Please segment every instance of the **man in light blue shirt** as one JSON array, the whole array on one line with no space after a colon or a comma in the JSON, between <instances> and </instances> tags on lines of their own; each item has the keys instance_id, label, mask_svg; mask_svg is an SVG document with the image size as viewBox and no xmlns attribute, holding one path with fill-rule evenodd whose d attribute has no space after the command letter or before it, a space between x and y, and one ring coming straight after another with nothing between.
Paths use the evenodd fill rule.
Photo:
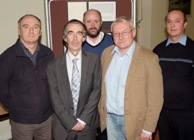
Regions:
<instances>
[{"instance_id":1,"label":"man in light blue shirt","mask_svg":"<svg viewBox=\"0 0 194 140\"><path fill-rule=\"evenodd\" d=\"M134 41L132 45L126 53L125 55L121 56L118 48L119 47L115 47L112 52L112 54L114 54L113 58L106 75L106 80L105 78L106 84L107 103L107 112L110 112L119 115L123 115L124 113L124 101L123 103L127 76L130 64L131 64L132 56L135 48L135 44ZM116 101L117 104L115 104ZM114 73L113 75L111 74ZM114 100L115 102L113 102Z\"/></svg>"},{"instance_id":2,"label":"man in light blue shirt","mask_svg":"<svg viewBox=\"0 0 194 140\"><path fill-rule=\"evenodd\" d=\"M164 103L159 120L158 125L160 140L194 140L194 119L193 115L194 99L194 55L194 42L192 39L185 35L184 31L185 31L187 24L187 17L182 11L178 10L171 10L167 15L165 19L167 34L168 32L168 38L163 41L156 46L153 51L157 54L160 60L160 65L162 69L164 88Z\"/></svg>"},{"instance_id":3,"label":"man in light blue shirt","mask_svg":"<svg viewBox=\"0 0 194 140\"><path fill-rule=\"evenodd\" d=\"M107 126L108 139L113 140L152 140L152 134L155 130L160 112L163 102L163 93L162 76L157 55L156 55L149 50L137 44L134 40L135 34L136 36L136 31L131 20L125 17L119 17L111 24L111 29L115 45L113 45L105 49L103 53L101 58L102 68L102 82L101 97L99 106L101 129L102 132Z\"/></svg>"}]
</instances>

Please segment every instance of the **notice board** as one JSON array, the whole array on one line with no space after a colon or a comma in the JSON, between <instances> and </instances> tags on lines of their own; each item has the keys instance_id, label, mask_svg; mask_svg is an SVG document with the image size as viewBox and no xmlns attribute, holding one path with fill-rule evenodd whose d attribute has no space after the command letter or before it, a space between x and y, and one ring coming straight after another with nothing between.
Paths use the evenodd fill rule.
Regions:
<instances>
[{"instance_id":1,"label":"notice board","mask_svg":"<svg viewBox=\"0 0 194 140\"><path fill-rule=\"evenodd\" d=\"M78 19L82 21L84 12L89 9L96 9L100 11L102 15L103 24L102 29L105 32L110 32L110 26L112 22L113 21L119 16L125 16L131 18L132 14L132 4L131 0L45 0L46 4L47 22L48 43L48 46L53 50L55 57L56 57L60 56L64 54L63 35L63 30L65 23L69 20L74 18Z\"/></svg>"}]
</instances>

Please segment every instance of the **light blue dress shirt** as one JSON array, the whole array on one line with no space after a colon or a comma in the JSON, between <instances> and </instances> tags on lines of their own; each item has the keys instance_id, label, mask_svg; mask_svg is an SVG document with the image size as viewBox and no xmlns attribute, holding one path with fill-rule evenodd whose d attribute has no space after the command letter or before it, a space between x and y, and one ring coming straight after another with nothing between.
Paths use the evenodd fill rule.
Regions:
<instances>
[{"instance_id":1,"label":"light blue dress shirt","mask_svg":"<svg viewBox=\"0 0 194 140\"><path fill-rule=\"evenodd\" d=\"M124 115L124 97L125 93L126 81L129 69L134 51L135 47L135 42L132 43L132 44L126 53L126 54L121 56L121 55L117 46L114 48L112 52L114 55L105 76L106 94L106 103L107 111L108 113L112 113L118 115Z\"/></svg>"},{"instance_id":2,"label":"light blue dress shirt","mask_svg":"<svg viewBox=\"0 0 194 140\"><path fill-rule=\"evenodd\" d=\"M177 42L179 43L185 46L186 46L187 35L186 37L185 33L180 40ZM167 47L170 43L173 43L171 39L169 37L166 44Z\"/></svg>"}]
</instances>

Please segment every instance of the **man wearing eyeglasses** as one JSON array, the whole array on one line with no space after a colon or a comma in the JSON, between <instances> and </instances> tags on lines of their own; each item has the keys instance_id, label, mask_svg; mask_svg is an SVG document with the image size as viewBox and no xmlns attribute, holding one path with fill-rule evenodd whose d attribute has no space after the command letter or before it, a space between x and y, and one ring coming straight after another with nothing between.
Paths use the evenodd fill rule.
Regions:
<instances>
[{"instance_id":1,"label":"man wearing eyeglasses","mask_svg":"<svg viewBox=\"0 0 194 140\"><path fill-rule=\"evenodd\" d=\"M112 23L111 28L115 45L109 47L105 49L103 53L101 58L102 66L102 86L101 97L99 105L101 129L102 132L107 126L108 139L113 140L152 140L152 134L155 130L163 102L163 89L161 69L160 68L157 55L156 55L149 50L141 46L134 41L134 38L136 34L136 31L131 20L123 16L119 17Z\"/></svg>"},{"instance_id":2,"label":"man wearing eyeglasses","mask_svg":"<svg viewBox=\"0 0 194 140\"><path fill-rule=\"evenodd\" d=\"M56 59L48 64L47 71L48 79L50 88L51 102L55 113L53 121L53 133L55 140L96 140L96 130L99 126L99 122L98 103L100 98L101 76L101 65L99 57L95 54L82 50L82 44L85 40L87 35L85 25L81 22L77 20L73 19L66 23L64 30L64 37L63 37L67 47L65 54L61 57Z\"/></svg>"}]
</instances>

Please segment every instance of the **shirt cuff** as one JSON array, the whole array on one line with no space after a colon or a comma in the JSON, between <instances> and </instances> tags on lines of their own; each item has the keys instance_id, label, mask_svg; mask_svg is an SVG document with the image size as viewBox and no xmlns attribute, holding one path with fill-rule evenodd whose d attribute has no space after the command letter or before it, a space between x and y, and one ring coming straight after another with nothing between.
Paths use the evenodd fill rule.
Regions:
<instances>
[{"instance_id":1,"label":"shirt cuff","mask_svg":"<svg viewBox=\"0 0 194 140\"><path fill-rule=\"evenodd\" d=\"M142 132L146 133L144 134L152 135L152 132L147 131L143 129L142 128Z\"/></svg>"},{"instance_id":2,"label":"shirt cuff","mask_svg":"<svg viewBox=\"0 0 194 140\"><path fill-rule=\"evenodd\" d=\"M85 122L78 118L77 117L77 121L84 125L85 127L86 123Z\"/></svg>"}]
</instances>

